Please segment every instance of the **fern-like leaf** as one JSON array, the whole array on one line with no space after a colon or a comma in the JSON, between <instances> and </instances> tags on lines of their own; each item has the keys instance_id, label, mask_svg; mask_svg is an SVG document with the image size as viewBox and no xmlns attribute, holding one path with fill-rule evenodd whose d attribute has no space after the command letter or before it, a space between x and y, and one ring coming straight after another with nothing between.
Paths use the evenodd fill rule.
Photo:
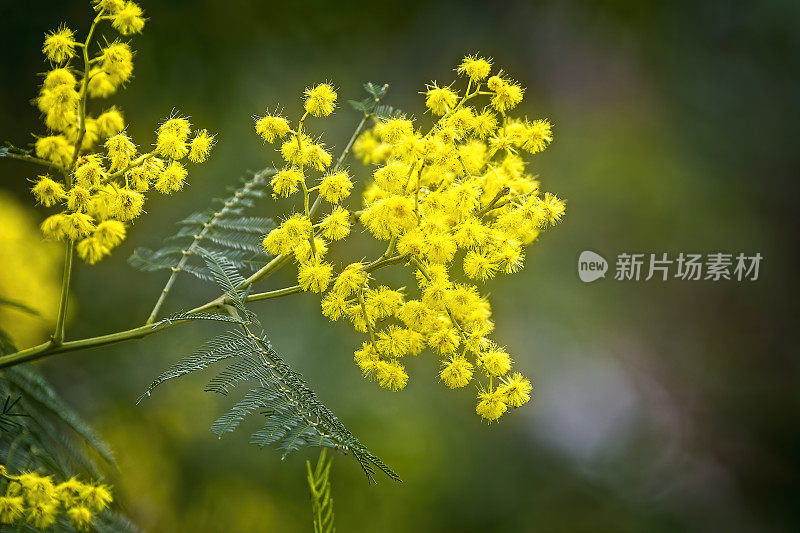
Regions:
<instances>
[{"instance_id":1,"label":"fern-like leaf","mask_svg":"<svg viewBox=\"0 0 800 533\"><path fill-rule=\"evenodd\" d=\"M274 173L274 169L264 169L245 179L241 187L232 190L231 196L223 199L214 199L223 206L218 209L209 209L191 214L177 223L180 227L177 233L164 239L166 246L156 250L141 247L136 249L129 259L129 265L143 271L171 270L173 277L185 271L202 280L212 280L203 260L197 261L197 249L202 248L222 254L238 268L251 271L261 268L270 258L261 244L261 240L274 226L274 222L269 218L243 216L245 210L254 206L254 200L264 197L268 178Z\"/></svg>"}]
</instances>

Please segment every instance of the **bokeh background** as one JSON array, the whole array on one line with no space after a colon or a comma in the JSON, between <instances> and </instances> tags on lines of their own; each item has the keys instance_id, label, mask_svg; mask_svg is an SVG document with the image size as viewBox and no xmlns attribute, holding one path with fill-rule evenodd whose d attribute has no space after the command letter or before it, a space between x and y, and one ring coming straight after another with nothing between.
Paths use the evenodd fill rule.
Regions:
<instances>
[{"instance_id":1,"label":"bokeh background","mask_svg":"<svg viewBox=\"0 0 800 533\"><path fill-rule=\"evenodd\" d=\"M299 112L301 88L326 79L338 85L341 99L360 98L364 80L391 84L387 102L427 121L419 91L431 80L449 82L459 58L474 50L490 56L528 87L522 113L554 121L557 141L530 163L545 187L569 199L566 221L534 244L522 274L488 282L497 323L496 335L535 383L534 402L488 427L475 416L473 393L447 391L434 379L438 365L430 354L412 362L410 384L403 393L391 393L361 379L351 357L359 338L345 325L322 319L315 296L300 296L256 304L274 344L361 439L400 473L405 482L368 485L354 460L337 457L332 474L339 531L796 531L800 524L800 413L796 328L799 135L800 111L800 3L789 1L636 2L589 0L518 2L379 2L143 1L150 22L136 39L135 80L114 101L124 108L134 140L149 144L156 123L175 107L211 131L222 132L211 161L194 171L189 189L171 198L154 197L123 247L97 267L78 266L75 276L72 337L126 329L145 319L166 276L136 272L125 263L134 246L157 246L182 216L205 205L247 169L258 169L278 160L253 132L251 116L279 103L291 117ZM204 375L168 385L137 407L134 399L167 364L194 348L209 331L187 326L134 343L52 358L39 366L117 449L120 471L113 480L128 512L148 531L308 531L311 523L302 463L316 454L304 451L281 461L277 452L248 447L246 431L216 440L207 427L234 400L203 393ZM0 139L25 145L41 128L31 100L37 89L42 33L64 21L85 32L90 18L88 2L44 0L35 3L3 2L0 11ZM581 282L576 275L577 256L585 248L612 258L621 252L760 252L765 259L757 282ZM32 206L27 180L37 171L22 163L2 161L0 186L7 197ZM343 146L359 117L344 105L333 118L313 124L329 144ZM169 310L189 307L211 295L208 286L180 280ZM14 291L7 244L0 266L5 291ZM267 200L261 212L278 217L286 207ZM362 245L336 252L342 260L366 253ZM287 272L269 279L276 288L292 281Z\"/></svg>"}]
</instances>

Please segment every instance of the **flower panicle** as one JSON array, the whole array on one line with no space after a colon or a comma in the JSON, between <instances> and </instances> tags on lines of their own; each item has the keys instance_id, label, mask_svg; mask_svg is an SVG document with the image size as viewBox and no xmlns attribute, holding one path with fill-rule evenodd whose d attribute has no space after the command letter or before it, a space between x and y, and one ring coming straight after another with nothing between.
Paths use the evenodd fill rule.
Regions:
<instances>
[{"instance_id":1,"label":"flower panicle","mask_svg":"<svg viewBox=\"0 0 800 533\"><path fill-rule=\"evenodd\" d=\"M304 115L293 121L276 112L255 117L255 132L267 143L274 144L285 165L270 180L275 197L296 198L296 211L264 238L264 246L269 253L295 258L300 290L321 294L321 313L333 321L344 319L367 338L353 356L364 377L393 392L407 387L409 358L428 349L442 359L439 379L449 389L478 385L476 414L491 422L531 400L532 382L514 369L514 363L507 350L489 339L494 329L490 301L476 287L498 276L519 272L524 266L526 248L543 232L563 220L566 203L553 193L540 191L540 183L524 157L542 153L554 139L551 121L510 116L523 100L524 87L494 67L493 60L470 54L454 69L467 88L431 82L422 93L433 123L426 133L416 120L403 116L375 119L372 127L358 135L352 147L354 155L373 168L358 211L343 207L356 186L351 171L330 166L332 158L324 144L309 131L309 117L325 117L334 112L337 94L329 82L304 90ZM374 238L387 244L385 253L372 263L357 262L337 270L325 257L331 244L348 237L355 222ZM406 264L417 280L416 294L377 283L373 272L391 264ZM330 211L318 216L310 207L316 193L315 206L331 205Z\"/></svg>"},{"instance_id":2,"label":"flower panicle","mask_svg":"<svg viewBox=\"0 0 800 533\"><path fill-rule=\"evenodd\" d=\"M171 194L184 188L188 174L184 160L197 164L207 160L217 139L205 129L194 130L188 118L174 113L157 128L153 150L138 146L128 134L128 122L119 107L92 103L88 100L102 100L114 94L132 79L134 52L126 38L101 41L97 55L90 57L88 51L96 49L89 40L81 43L73 30L62 24L55 30L46 33L42 50L51 67L44 75L38 95L33 101L41 113L47 133L35 137L34 150L35 156L50 164L52 171L34 178L31 190L37 204L61 211L47 217L40 226L46 238L73 242L79 257L93 265L108 255L127 236L127 227L145 212L146 193L152 189L163 194ZM142 8L131 0L94 0L92 4L97 13L90 36L98 24L110 23L111 30L125 38L141 33L146 21Z\"/></svg>"}]
</instances>

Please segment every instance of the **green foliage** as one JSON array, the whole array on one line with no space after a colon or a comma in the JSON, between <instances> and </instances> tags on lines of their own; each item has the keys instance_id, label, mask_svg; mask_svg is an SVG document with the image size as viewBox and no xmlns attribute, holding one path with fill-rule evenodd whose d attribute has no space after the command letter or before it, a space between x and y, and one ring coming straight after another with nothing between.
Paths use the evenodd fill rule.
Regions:
<instances>
[{"instance_id":1,"label":"green foliage","mask_svg":"<svg viewBox=\"0 0 800 533\"><path fill-rule=\"evenodd\" d=\"M331 486L329 478L332 464L332 459L327 458L326 450L322 449L316 467L312 470L310 461L306 461L307 477L312 505L314 533L335 533L333 506L333 499L331 495Z\"/></svg>"},{"instance_id":2,"label":"green foliage","mask_svg":"<svg viewBox=\"0 0 800 533\"><path fill-rule=\"evenodd\" d=\"M246 382L256 382L243 398L212 424L212 431L219 436L234 431L246 417L259 413L265 418L264 426L251 436L251 443L260 446L274 445L286 455L291 452L309 446L330 447L353 455L365 471L369 480L373 482L376 468L395 480L400 479L384 462L369 451L318 398L308 386L300 374L291 369L273 349L256 316L245 305L246 293L238 289L244 280L233 262L220 252L197 248L197 252L205 259L207 271L225 293L228 315L213 314L193 315L173 315L164 321L174 320L186 316L215 321L234 322L238 327L209 341L198 350L177 362L156 378L140 399L148 396L165 381L182 376L228 361L227 366L211 379L205 390L226 395L240 384Z\"/></svg>"},{"instance_id":3,"label":"green foliage","mask_svg":"<svg viewBox=\"0 0 800 533\"><path fill-rule=\"evenodd\" d=\"M405 116L402 112L388 105L379 105L380 100L386 93L388 89L388 85L378 85L371 82L366 82L363 87L370 96L360 101L350 100L348 102L355 110L360 111L367 115L371 115L381 119L398 118Z\"/></svg>"},{"instance_id":4,"label":"green foliage","mask_svg":"<svg viewBox=\"0 0 800 533\"><path fill-rule=\"evenodd\" d=\"M128 262L137 269L145 271L170 270L174 273L186 272L204 280L213 279L196 251L201 247L220 252L239 269L253 271L263 266L269 258L261 243L265 234L274 227L273 221L267 218L244 216L245 209L254 207L255 201L265 196L268 177L274 173L274 169L264 169L243 180L243 184L234 190L227 199L215 199L222 207L194 213L179 222L180 228L177 233L165 239L166 246L156 250L141 247L136 249Z\"/></svg>"}]
</instances>

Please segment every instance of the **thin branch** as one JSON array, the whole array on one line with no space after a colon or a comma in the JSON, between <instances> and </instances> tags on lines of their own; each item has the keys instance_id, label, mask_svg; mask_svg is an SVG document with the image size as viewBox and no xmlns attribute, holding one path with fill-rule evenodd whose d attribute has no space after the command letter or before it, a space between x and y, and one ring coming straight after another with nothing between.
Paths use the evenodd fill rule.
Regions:
<instances>
[{"instance_id":1,"label":"thin branch","mask_svg":"<svg viewBox=\"0 0 800 533\"><path fill-rule=\"evenodd\" d=\"M5 158L15 159L32 163L58 170L62 168L58 165L49 161L32 156L23 154L18 154L11 152L5 152L1 157L7 157Z\"/></svg>"},{"instance_id":2,"label":"thin branch","mask_svg":"<svg viewBox=\"0 0 800 533\"><path fill-rule=\"evenodd\" d=\"M135 328L110 334L56 344L51 341L11 354L0 357L0 369L7 368L42 358L62 353L107 345L129 340L139 339L175 326L195 321L196 319L189 318L172 321L165 321L152 325L145 325Z\"/></svg>"}]
</instances>

